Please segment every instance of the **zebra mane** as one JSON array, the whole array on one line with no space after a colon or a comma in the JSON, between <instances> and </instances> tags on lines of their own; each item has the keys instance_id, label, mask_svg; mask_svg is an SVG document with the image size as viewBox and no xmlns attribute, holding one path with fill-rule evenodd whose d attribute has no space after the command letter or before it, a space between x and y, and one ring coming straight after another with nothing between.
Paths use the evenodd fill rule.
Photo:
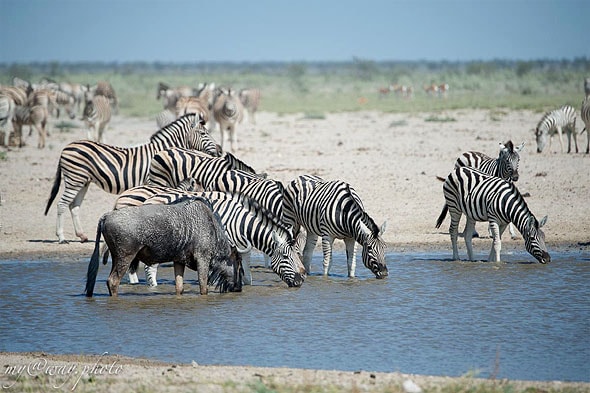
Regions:
<instances>
[{"instance_id":1,"label":"zebra mane","mask_svg":"<svg viewBox=\"0 0 590 393\"><path fill-rule=\"evenodd\" d=\"M380 230L378 226L370 216L369 216L358 202L356 198L352 197L353 200L356 207L361 213L361 220L369 229L372 235L376 238L379 234L379 230ZM346 189L348 193L352 196L352 191L351 193L350 185L346 182Z\"/></svg>"},{"instance_id":2,"label":"zebra mane","mask_svg":"<svg viewBox=\"0 0 590 393\"><path fill-rule=\"evenodd\" d=\"M160 135L167 133L175 129L177 124L182 123L188 123L190 124L194 122L196 115L197 114L191 113L182 116L173 122L167 125L161 129L152 134L150 138L150 142L153 142L158 139Z\"/></svg>"},{"instance_id":3,"label":"zebra mane","mask_svg":"<svg viewBox=\"0 0 590 393\"><path fill-rule=\"evenodd\" d=\"M256 171L251 167L241 160L239 159L231 153L229 152L225 152L224 156L224 160L229 163L232 168L240 170L254 174L256 174Z\"/></svg>"},{"instance_id":4,"label":"zebra mane","mask_svg":"<svg viewBox=\"0 0 590 393\"><path fill-rule=\"evenodd\" d=\"M231 193L231 196L236 196L239 201L246 205L249 209L249 211L251 206L256 214L260 213L264 217L281 230L287 234L288 242L291 243L295 241L290 230L273 212L267 209L256 200L246 195L239 193Z\"/></svg>"}]
</instances>

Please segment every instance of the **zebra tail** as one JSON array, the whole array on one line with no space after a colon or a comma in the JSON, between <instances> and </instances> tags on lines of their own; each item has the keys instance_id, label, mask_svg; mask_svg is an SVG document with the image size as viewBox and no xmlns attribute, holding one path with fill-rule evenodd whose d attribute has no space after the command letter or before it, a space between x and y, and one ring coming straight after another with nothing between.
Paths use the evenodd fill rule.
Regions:
<instances>
[{"instance_id":1,"label":"zebra tail","mask_svg":"<svg viewBox=\"0 0 590 393\"><path fill-rule=\"evenodd\" d=\"M99 267L100 243L101 234L105 216L102 216L98 223L97 232L94 251L88 266L86 287L85 290L86 297L92 297L95 285L97 275Z\"/></svg>"},{"instance_id":2,"label":"zebra tail","mask_svg":"<svg viewBox=\"0 0 590 393\"><path fill-rule=\"evenodd\" d=\"M47 214L59 190L61 182L61 167L58 165L54 182L49 199L48 200L44 215L48 215Z\"/></svg>"},{"instance_id":3,"label":"zebra tail","mask_svg":"<svg viewBox=\"0 0 590 393\"><path fill-rule=\"evenodd\" d=\"M440 227L446 216L448 212L448 206L449 205L445 204L441 213L438 219L435 227L438 228Z\"/></svg>"}]
</instances>

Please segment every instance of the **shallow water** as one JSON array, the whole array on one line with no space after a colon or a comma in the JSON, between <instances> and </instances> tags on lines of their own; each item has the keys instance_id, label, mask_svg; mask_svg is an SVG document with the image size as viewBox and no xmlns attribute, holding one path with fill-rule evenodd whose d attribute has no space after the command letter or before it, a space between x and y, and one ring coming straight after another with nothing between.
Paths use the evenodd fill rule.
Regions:
<instances>
[{"instance_id":1,"label":"shallow water","mask_svg":"<svg viewBox=\"0 0 590 393\"><path fill-rule=\"evenodd\" d=\"M590 381L590 252L586 251L552 252L552 264L520 263L533 261L527 253L504 253L507 263L453 262L446 253L392 253L387 256L390 277L377 281L359 260L356 279L347 279L344 254L336 254L331 276L327 278L313 273L300 289L290 289L273 273L261 267L253 269L254 285L245 287L242 293L199 295L195 272L187 270L185 296L174 296L173 268L160 268L158 289L150 290L144 285L121 285L119 299L109 298L105 282L111 266L100 266L94 299L82 296L88 260L27 262L0 261L0 351L43 351L51 353L100 354L106 352L184 363L275 366L327 369L382 371L455 376L471 373L481 376L513 379ZM312 266L314 272L321 272L321 254L315 254ZM253 255L253 264L263 264L261 255Z\"/></svg>"}]
</instances>

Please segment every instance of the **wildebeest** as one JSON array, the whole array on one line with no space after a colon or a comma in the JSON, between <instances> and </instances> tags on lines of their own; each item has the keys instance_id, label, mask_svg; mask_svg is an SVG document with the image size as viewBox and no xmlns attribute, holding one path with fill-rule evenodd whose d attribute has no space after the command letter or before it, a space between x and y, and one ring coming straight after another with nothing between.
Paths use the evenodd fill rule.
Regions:
<instances>
[{"instance_id":1,"label":"wildebeest","mask_svg":"<svg viewBox=\"0 0 590 393\"><path fill-rule=\"evenodd\" d=\"M213 211L210 202L200 196L182 199L169 205L145 205L107 212L100 219L98 224L95 248L88 267L85 294L90 298L93 294L99 263L100 239L102 235L111 253L112 267L107 283L110 295L117 296L119 283L132 264L135 269L140 261L148 265L173 261L177 296L183 293L183 276L185 266L197 271L201 295L206 295L208 283L214 284L223 292L240 292L243 272L239 254L227 238L219 218ZM103 265L108 260L104 256Z\"/></svg>"}]
</instances>

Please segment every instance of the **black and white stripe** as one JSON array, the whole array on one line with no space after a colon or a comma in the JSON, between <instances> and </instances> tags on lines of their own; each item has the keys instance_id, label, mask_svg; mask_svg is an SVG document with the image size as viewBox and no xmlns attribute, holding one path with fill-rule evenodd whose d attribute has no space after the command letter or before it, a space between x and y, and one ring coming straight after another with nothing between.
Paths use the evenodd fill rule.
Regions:
<instances>
[{"instance_id":1,"label":"black and white stripe","mask_svg":"<svg viewBox=\"0 0 590 393\"><path fill-rule=\"evenodd\" d=\"M97 95L91 100L87 101L83 111L82 119L88 128L87 133L88 139L101 143L105 141L103 136L104 131L111 119L111 103L107 97L101 95Z\"/></svg>"},{"instance_id":2,"label":"black and white stripe","mask_svg":"<svg viewBox=\"0 0 590 393\"><path fill-rule=\"evenodd\" d=\"M586 132L587 139L587 143L586 154L590 154L590 95L587 95L582 103L581 110L581 118L584 125L584 130L581 132Z\"/></svg>"},{"instance_id":3,"label":"black and white stripe","mask_svg":"<svg viewBox=\"0 0 590 393\"><path fill-rule=\"evenodd\" d=\"M559 137L560 147L562 154L564 150L563 147L562 133L563 131L567 132L568 140L568 153L571 153L571 141L572 133L574 138L576 153L578 152L577 139L575 127L576 119L576 111L571 105L565 105L560 108L546 113L539 122L535 130L535 134L537 143L537 152L541 153L544 149L547 142L547 137L549 137L549 150L550 148L553 135L557 133Z\"/></svg>"},{"instance_id":4,"label":"black and white stripe","mask_svg":"<svg viewBox=\"0 0 590 393\"><path fill-rule=\"evenodd\" d=\"M458 233L458 227L461 216L465 213L467 220L464 235L469 260L473 260L472 237L476 221L489 222L493 238L493 244L488 261L500 262L501 237L507 225L512 222L524 237L526 250L541 263L548 263L551 259L546 247L542 227L546 221L546 217L539 222L529 209L523 197L513 183L484 173L475 169L466 167L457 167L449 174L443 186L445 205L436 223L438 229L446 217L447 212L450 212L451 220L449 231L451 238L454 260L459 260L457 241Z\"/></svg>"},{"instance_id":5,"label":"black and white stripe","mask_svg":"<svg viewBox=\"0 0 590 393\"><path fill-rule=\"evenodd\" d=\"M203 126L202 120L191 114L181 118L152 135L149 143L129 148L112 146L90 141L79 141L70 143L62 150L52 190L46 208L46 215L59 190L62 176L64 177L65 188L58 204L57 211L57 228L56 232L60 243L66 243L63 231L63 215L68 207L71 211L76 235L83 241L87 241L87 237L82 230L79 218L79 208L91 182L110 193L118 194L127 189L143 184L147 177L153 156L159 151L175 146L191 149L198 149L212 155L219 154L218 146Z\"/></svg>"},{"instance_id":6,"label":"black and white stripe","mask_svg":"<svg viewBox=\"0 0 590 393\"><path fill-rule=\"evenodd\" d=\"M303 253L304 265L309 274L312 255L318 236L322 237L323 261L323 274L328 276L332 258L332 247L334 239L343 239L346 246L348 270L349 277L354 277L356 265L356 245L357 241L363 248L362 257L364 265L374 273L377 278L382 278L388 275L384 254L385 248L385 243L382 238L386 224L379 228L372 218L365 212L363 205L358 195L350 185L341 181L324 181L316 176L300 176L285 187L285 198L284 202L285 218L285 223L294 227L295 234L300 226L306 230L307 234L306 244Z\"/></svg>"},{"instance_id":7,"label":"black and white stripe","mask_svg":"<svg viewBox=\"0 0 590 393\"><path fill-rule=\"evenodd\" d=\"M243 195L230 194L223 192L192 192L169 188L166 193L157 194L142 200L142 197L149 193L149 186L144 186L137 189L131 189L121 194L116 203L115 208L117 209L129 206L134 206L144 203L170 203L185 196L199 196L208 199L211 203L215 212L219 215L229 237L233 244L239 249L246 249L253 247L270 256L271 269L290 287L300 287L305 279L305 270L299 256L294 247L294 241L290 229L285 226L269 211L260 206L256 201ZM245 284L251 284L251 274L249 270L249 252L243 256L243 263L245 274Z\"/></svg>"},{"instance_id":8,"label":"black and white stripe","mask_svg":"<svg viewBox=\"0 0 590 393\"><path fill-rule=\"evenodd\" d=\"M230 153L226 152L220 157L215 157L202 152L180 148L171 148L160 151L154 156L149 173L149 183L153 185L175 187L178 183L187 178L194 178L206 189L214 181L227 171L233 169L237 169L255 174L255 170L240 160Z\"/></svg>"}]
</instances>

